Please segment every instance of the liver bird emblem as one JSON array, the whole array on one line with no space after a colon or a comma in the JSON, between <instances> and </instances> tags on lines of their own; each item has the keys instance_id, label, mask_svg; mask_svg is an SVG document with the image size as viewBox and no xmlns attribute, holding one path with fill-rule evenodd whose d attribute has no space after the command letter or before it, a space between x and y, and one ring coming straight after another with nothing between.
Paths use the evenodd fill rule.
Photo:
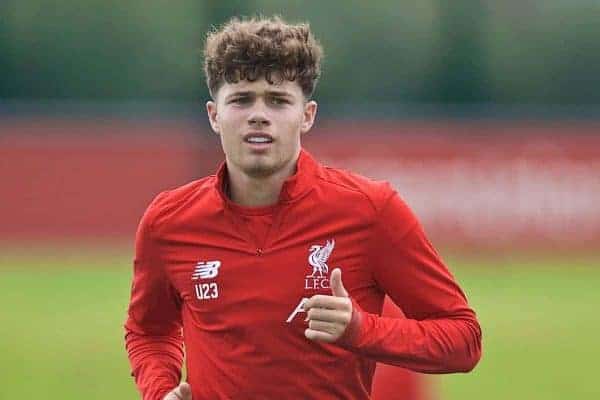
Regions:
<instances>
[{"instance_id":1,"label":"liver bird emblem","mask_svg":"<svg viewBox=\"0 0 600 400\"><path fill-rule=\"evenodd\" d=\"M328 240L324 246L316 245L311 246L309 250L310 254L308 258L308 262L313 269L312 274L307 277L321 277L326 276L329 270L327 263L327 261L331 254L333 250L335 245L335 241L333 240Z\"/></svg>"}]
</instances>

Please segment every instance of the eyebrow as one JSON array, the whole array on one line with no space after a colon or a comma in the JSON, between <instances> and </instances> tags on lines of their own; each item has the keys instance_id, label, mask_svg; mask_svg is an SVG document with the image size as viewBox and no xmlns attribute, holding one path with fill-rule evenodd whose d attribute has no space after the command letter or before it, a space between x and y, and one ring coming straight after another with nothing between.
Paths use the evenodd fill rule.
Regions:
<instances>
[{"instance_id":1,"label":"eyebrow","mask_svg":"<svg viewBox=\"0 0 600 400\"><path fill-rule=\"evenodd\" d=\"M238 92L234 92L228 95L227 98L229 98L237 96L248 96L252 94L254 92L248 91L236 91Z\"/></svg>"},{"instance_id":2,"label":"eyebrow","mask_svg":"<svg viewBox=\"0 0 600 400\"><path fill-rule=\"evenodd\" d=\"M289 93L285 91L272 90L268 90L264 92L266 93L266 94L271 96L288 97L293 96ZM257 92L251 91L237 91L230 94L226 97L227 99L238 96L242 96L241 97L254 95Z\"/></svg>"},{"instance_id":3,"label":"eyebrow","mask_svg":"<svg viewBox=\"0 0 600 400\"><path fill-rule=\"evenodd\" d=\"M275 96L280 96L282 97L291 96L291 94L285 91L269 90L265 92L267 93L267 94Z\"/></svg>"}]
</instances>

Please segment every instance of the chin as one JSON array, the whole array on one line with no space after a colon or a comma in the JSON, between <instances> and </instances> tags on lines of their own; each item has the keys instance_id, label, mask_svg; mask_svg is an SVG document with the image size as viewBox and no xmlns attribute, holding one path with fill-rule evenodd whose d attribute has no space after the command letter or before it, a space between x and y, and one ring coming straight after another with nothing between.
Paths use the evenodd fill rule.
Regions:
<instances>
[{"instance_id":1,"label":"chin","mask_svg":"<svg viewBox=\"0 0 600 400\"><path fill-rule=\"evenodd\" d=\"M271 175L278 170L277 166L267 162L259 161L246 165L244 169L243 169L246 174L250 176L259 178L260 177L266 177Z\"/></svg>"}]
</instances>

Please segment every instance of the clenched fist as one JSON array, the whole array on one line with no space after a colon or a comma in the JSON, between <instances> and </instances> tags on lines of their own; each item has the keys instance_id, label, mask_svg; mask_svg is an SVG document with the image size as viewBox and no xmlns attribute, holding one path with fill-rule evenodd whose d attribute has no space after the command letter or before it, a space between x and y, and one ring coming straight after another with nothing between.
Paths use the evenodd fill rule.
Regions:
<instances>
[{"instance_id":1,"label":"clenched fist","mask_svg":"<svg viewBox=\"0 0 600 400\"><path fill-rule=\"evenodd\" d=\"M162 400L193 400L192 397L191 387L188 383L184 382L167 394Z\"/></svg>"}]
</instances>

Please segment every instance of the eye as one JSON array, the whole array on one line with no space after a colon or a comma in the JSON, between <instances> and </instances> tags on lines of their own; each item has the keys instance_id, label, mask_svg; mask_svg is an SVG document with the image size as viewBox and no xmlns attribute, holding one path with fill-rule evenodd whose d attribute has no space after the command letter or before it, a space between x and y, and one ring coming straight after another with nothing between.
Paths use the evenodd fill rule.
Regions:
<instances>
[{"instance_id":1,"label":"eye","mask_svg":"<svg viewBox=\"0 0 600 400\"><path fill-rule=\"evenodd\" d=\"M250 99L249 97L235 97L229 101L229 103L238 104L245 104L249 103Z\"/></svg>"},{"instance_id":2,"label":"eye","mask_svg":"<svg viewBox=\"0 0 600 400\"><path fill-rule=\"evenodd\" d=\"M285 98L279 97L273 97L272 99L271 97L271 102L276 105L281 105L289 103Z\"/></svg>"}]
</instances>

